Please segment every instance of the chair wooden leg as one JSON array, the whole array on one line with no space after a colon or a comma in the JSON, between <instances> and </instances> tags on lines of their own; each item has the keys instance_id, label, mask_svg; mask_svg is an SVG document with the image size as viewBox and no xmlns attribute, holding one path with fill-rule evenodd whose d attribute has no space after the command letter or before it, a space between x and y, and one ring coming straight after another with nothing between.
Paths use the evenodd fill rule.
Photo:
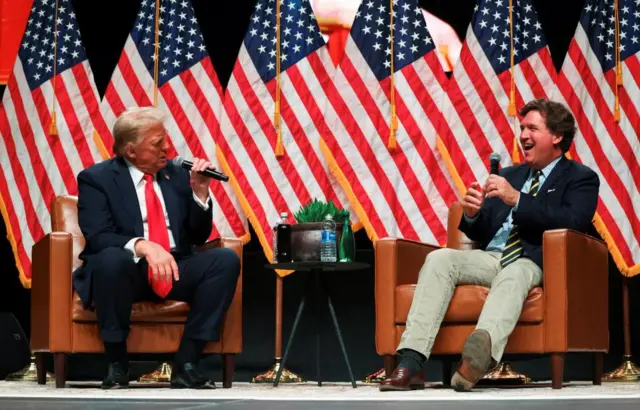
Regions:
<instances>
[{"instance_id":1,"label":"chair wooden leg","mask_svg":"<svg viewBox=\"0 0 640 410\"><path fill-rule=\"evenodd\" d=\"M452 365L451 361L447 360L443 360L442 362L441 360L442 372L442 381L443 385L449 387L451 386L452 370Z\"/></svg>"},{"instance_id":2,"label":"chair wooden leg","mask_svg":"<svg viewBox=\"0 0 640 410\"><path fill-rule=\"evenodd\" d=\"M65 388L66 379L67 357L66 353L54 353L54 367L56 388Z\"/></svg>"},{"instance_id":3,"label":"chair wooden leg","mask_svg":"<svg viewBox=\"0 0 640 410\"><path fill-rule=\"evenodd\" d=\"M234 372L234 359L232 354L222 354L223 364L223 388L232 388L232 383Z\"/></svg>"},{"instance_id":4,"label":"chair wooden leg","mask_svg":"<svg viewBox=\"0 0 640 410\"><path fill-rule=\"evenodd\" d=\"M593 385L602 385L603 363L604 352L595 352L593 359Z\"/></svg>"},{"instance_id":5,"label":"chair wooden leg","mask_svg":"<svg viewBox=\"0 0 640 410\"><path fill-rule=\"evenodd\" d=\"M36 369L37 379L37 383L41 385L46 384L46 373L45 360L45 356L44 352L34 352Z\"/></svg>"},{"instance_id":6,"label":"chair wooden leg","mask_svg":"<svg viewBox=\"0 0 640 410\"><path fill-rule=\"evenodd\" d=\"M565 356L564 353L552 353L551 356L552 388L555 389L562 389L564 366L564 360Z\"/></svg>"},{"instance_id":7,"label":"chair wooden leg","mask_svg":"<svg viewBox=\"0 0 640 410\"><path fill-rule=\"evenodd\" d=\"M386 377L390 377L397 365L396 360L396 356L394 355L385 355L383 356L385 372Z\"/></svg>"}]
</instances>

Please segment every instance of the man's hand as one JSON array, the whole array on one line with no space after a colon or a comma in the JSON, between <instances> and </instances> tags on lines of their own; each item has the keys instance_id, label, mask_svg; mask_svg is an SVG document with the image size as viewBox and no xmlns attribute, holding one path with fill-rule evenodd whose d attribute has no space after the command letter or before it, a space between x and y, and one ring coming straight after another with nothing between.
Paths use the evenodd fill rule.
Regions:
<instances>
[{"instance_id":1,"label":"man's hand","mask_svg":"<svg viewBox=\"0 0 640 410\"><path fill-rule=\"evenodd\" d=\"M484 201L485 193L483 189L478 182L473 182L470 186L461 201L464 212L467 217L472 218L476 216L480 210L482 206Z\"/></svg>"},{"instance_id":2,"label":"man's hand","mask_svg":"<svg viewBox=\"0 0 640 410\"><path fill-rule=\"evenodd\" d=\"M500 176L491 174L488 178L485 184L484 190L486 193L487 197L492 198L496 197L500 198L503 202L509 206L515 206L519 199L520 193L512 187L506 179Z\"/></svg>"},{"instance_id":3,"label":"man's hand","mask_svg":"<svg viewBox=\"0 0 640 410\"><path fill-rule=\"evenodd\" d=\"M179 273L177 264L173 256L160 245L150 241L144 240L138 240L135 245L135 252L137 256L140 256L145 258L156 280L163 280L170 284L173 277L177 282L179 279Z\"/></svg>"},{"instance_id":4,"label":"man's hand","mask_svg":"<svg viewBox=\"0 0 640 410\"><path fill-rule=\"evenodd\" d=\"M207 202L209 195L209 187L211 178L198 172L208 169L214 169L213 165L208 161L203 159L198 158L194 158L192 167L191 172L191 176L190 181L192 189L194 193L203 203Z\"/></svg>"}]
</instances>

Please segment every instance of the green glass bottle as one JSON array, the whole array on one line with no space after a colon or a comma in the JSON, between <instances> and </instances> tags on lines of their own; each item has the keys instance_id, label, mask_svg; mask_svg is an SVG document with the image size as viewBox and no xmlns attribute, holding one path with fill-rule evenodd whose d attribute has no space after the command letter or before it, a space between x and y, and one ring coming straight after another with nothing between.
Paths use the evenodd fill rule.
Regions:
<instances>
[{"instance_id":1,"label":"green glass bottle","mask_svg":"<svg viewBox=\"0 0 640 410\"><path fill-rule=\"evenodd\" d=\"M354 241L353 232L350 225L350 215L347 210L343 223L343 227L340 240L339 247L339 262L353 262L355 255L355 249Z\"/></svg>"}]
</instances>

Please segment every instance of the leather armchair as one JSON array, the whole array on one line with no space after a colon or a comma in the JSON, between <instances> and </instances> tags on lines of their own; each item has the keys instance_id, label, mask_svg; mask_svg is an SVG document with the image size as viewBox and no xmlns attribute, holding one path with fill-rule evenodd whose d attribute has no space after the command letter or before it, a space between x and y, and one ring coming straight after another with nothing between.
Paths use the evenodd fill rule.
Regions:
<instances>
[{"instance_id":1,"label":"leather armchair","mask_svg":"<svg viewBox=\"0 0 640 410\"><path fill-rule=\"evenodd\" d=\"M52 211L52 232L36 243L32 249L31 344L32 350L35 354L39 384L45 384L44 352L53 352L56 388L65 387L67 355L75 353L103 353L104 348L99 332L95 312L84 309L81 300L72 287L72 273L82 262L77 258L84 246L85 241L78 224L77 215L77 196L59 196L54 201ZM187 302L166 301L162 303L144 302L134 303L132 310L130 332L127 342L129 353L172 353L177 351L189 309ZM204 352L223 354L223 387L231 388L234 369L233 355L242 351L242 268L235 295L225 317L219 342L207 344ZM242 244L240 240L223 238L206 244L201 248L222 247L233 249L242 260Z\"/></svg>"},{"instance_id":2,"label":"leather armchair","mask_svg":"<svg viewBox=\"0 0 640 410\"><path fill-rule=\"evenodd\" d=\"M588 352L594 355L593 383L601 384L603 355L609 348L608 317L608 251L603 241L568 229L545 231L543 238L543 286L532 289L524 304L519 321L509 339L505 354L547 354L551 356L552 388L562 388L565 352ZM399 343L413 297L419 273L427 255L439 247L405 239L383 238L374 244L375 258L376 350L384 359L386 374L390 375L396 366L396 349ZM467 336L474 330L489 289L481 286L461 285L455 291L434 344L431 359L439 356L443 361L443 382L448 385L451 378L451 355L460 355ZM458 202L449 209L448 222L448 248L471 249L477 245L457 229L463 210Z\"/></svg>"}]
</instances>

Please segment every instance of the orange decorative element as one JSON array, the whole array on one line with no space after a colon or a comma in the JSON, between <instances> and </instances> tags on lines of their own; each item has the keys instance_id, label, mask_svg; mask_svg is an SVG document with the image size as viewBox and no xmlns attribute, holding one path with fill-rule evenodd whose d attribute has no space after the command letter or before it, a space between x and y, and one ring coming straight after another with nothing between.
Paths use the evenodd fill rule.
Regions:
<instances>
[{"instance_id":1,"label":"orange decorative element","mask_svg":"<svg viewBox=\"0 0 640 410\"><path fill-rule=\"evenodd\" d=\"M25 29L29 14L33 1L31 0L0 0L0 84L5 84L7 83L17 56L21 40Z\"/></svg>"}]
</instances>

